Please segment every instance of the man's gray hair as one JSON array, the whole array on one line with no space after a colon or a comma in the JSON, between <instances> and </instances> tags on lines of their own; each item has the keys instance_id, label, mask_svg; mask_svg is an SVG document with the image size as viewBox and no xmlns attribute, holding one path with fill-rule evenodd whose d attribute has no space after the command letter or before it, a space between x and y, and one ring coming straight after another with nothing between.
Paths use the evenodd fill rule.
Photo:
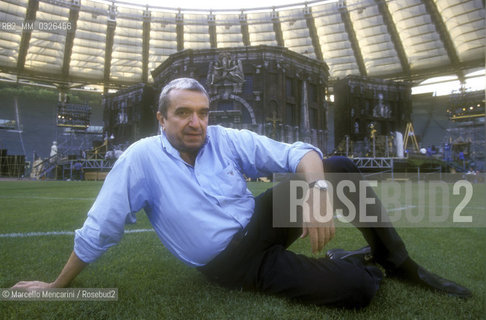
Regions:
<instances>
[{"instance_id":1,"label":"man's gray hair","mask_svg":"<svg viewBox=\"0 0 486 320\"><path fill-rule=\"evenodd\" d=\"M170 91L174 89L183 90L187 90L196 91L202 93L210 100L209 95L206 90L197 80L190 78L179 78L173 80L166 85L163 89L160 95L159 100L158 111L162 114L164 118L167 118L167 112L170 105L170 101L169 96Z\"/></svg>"}]
</instances>

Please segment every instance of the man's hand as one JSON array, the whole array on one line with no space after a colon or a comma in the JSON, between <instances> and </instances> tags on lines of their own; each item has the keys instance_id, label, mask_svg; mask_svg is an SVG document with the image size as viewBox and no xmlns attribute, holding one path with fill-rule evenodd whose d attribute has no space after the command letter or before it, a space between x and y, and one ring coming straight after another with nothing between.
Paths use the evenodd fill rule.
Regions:
<instances>
[{"instance_id":1,"label":"man's hand","mask_svg":"<svg viewBox=\"0 0 486 320\"><path fill-rule=\"evenodd\" d=\"M42 289L53 288L53 283L48 283L40 281L20 281L11 288L14 289Z\"/></svg>"},{"instance_id":2,"label":"man's hand","mask_svg":"<svg viewBox=\"0 0 486 320\"><path fill-rule=\"evenodd\" d=\"M328 242L334 237L335 229L332 215L333 211L332 204L328 199L328 192L324 190L321 190L314 194L315 190L311 189L308 202L310 211L308 215L304 215L304 219L303 232L300 238L304 238L308 235L310 235L311 246L313 254L321 251ZM310 151L302 158L297 168L297 173L303 174L304 179L309 183L324 179L324 170L321 156L316 151ZM314 209L314 196L318 195L319 197L316 203L318 205Z\"/></svg>"},{"instance_id":3,"label":"man's hand","mask_svg":"<svg viewBox=\"0 0 486 320\"><path fill-rule=\"evenodd\" d=\"M335 235L335 228L332 214L333 210L327 198L327 191L317 191L320 196L318 200L320 205L314 208L314 200L315 190L311 189L308 202L310 211L308 215L304 215L303 234L302 232L301 238L306 238L309 234L311 245L312 253L319 253L324 247Z\"/></svg>"},{"instance_id":4,"label":"man's hand","mask_svg":"<svg viewBox=\"0 0 486 320\"><path fill-rule=\"evenodd\" d=\"M54 282L48 283L40 281L21 281L14 285L12 289L34 289L57 288L63 288L69 285L69 284L88 264L79 259L75 252L73 251L60 274Z\"/></svg>"}]
</instances>

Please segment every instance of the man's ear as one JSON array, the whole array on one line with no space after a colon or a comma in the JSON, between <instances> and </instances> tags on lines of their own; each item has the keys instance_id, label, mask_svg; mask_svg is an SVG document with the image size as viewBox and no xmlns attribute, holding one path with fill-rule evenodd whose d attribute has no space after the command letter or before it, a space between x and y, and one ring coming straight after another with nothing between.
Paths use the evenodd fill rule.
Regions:
<instances>
[{"instance_id":1,"label":"man's ear","mask_svg":"<svg viewBox=\"0 0 486 320\"><path fill-rule=\"evenodd\" d=\"M165 118L164 117L160 111L158 111L156 115L157 119L158 120L160 125L163 127L165 122Z\"/></svg>"}]
</instances>

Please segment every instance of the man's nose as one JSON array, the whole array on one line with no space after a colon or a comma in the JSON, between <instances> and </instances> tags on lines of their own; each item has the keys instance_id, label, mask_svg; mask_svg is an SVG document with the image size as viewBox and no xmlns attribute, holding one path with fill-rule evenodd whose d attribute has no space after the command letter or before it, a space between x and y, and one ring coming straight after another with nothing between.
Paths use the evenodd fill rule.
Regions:
<instances>
[{"instance_id":1,"label":"man's nose","mask_svg":"<svg viewBox=\"0 0 486 320\"><path fill-rule=\"evenodd\" d=\"M189 120L189 125L195 127L199 126L200 124L200 120L197 113L195 111L191 116Z\"/></svg>"}]
</instances>

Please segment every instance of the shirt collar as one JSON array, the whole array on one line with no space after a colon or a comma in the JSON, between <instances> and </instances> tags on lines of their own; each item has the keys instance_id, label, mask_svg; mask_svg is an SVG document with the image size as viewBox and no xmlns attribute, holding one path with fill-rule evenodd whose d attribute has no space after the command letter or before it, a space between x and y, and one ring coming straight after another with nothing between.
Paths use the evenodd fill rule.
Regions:
<instances>
[{"instance_id":1,"label":"shirt collar","mask_svg":"<svg viewBox=\"0 0 486 320\"><path fill-rule=\"evenodd\" d=\"M167 151L170 155L177 157L175 158L180 158L180 154L178 150L174 148L170 142L169 141L164 131L162 131L161 136L161 140L162 148Z\"/></svg>"}]
</instances>

